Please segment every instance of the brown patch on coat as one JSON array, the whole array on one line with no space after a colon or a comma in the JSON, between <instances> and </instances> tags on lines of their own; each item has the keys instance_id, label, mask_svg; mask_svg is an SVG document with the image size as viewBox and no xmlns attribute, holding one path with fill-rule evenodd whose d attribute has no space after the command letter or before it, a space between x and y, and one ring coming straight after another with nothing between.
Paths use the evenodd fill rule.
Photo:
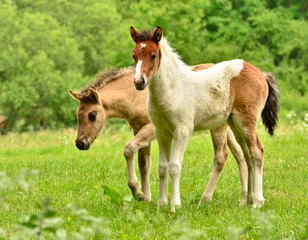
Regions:
<instances>
[{"instance_id":1,"label":"brown patch on coat","mask_svg":"<svg viewBox=\"0 0 308 240\"><path fill-rule=\"evenodd\" d=\"M268 87L266 79L263 72L256 67L247 62L244 61L243 64L244 65L240 75L231 79L230 88L230 102L232 105L232 109L237 111L241 115L246 117L241 118L245 126L255 126L256 123L259 117L259 115L265 104L268 94Z\"/></svg>"},{"instance_id":2,"label":"brown patch on coat","mask_svg":"<svg viewBox=\"0 0 308 240\"><path fill-rule=\"evenodd\" d=\"M207 64L203 64L192 66L191 70L193 71L197 71L196 72L204 70L212 67L216 65L212 63L205 63Z\"/></svg>"}]
</instances>

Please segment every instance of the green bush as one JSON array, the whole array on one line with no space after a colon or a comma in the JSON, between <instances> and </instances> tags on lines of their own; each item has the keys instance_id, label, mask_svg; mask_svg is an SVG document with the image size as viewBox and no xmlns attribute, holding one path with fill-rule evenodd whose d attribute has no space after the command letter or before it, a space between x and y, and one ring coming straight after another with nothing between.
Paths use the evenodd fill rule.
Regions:
<instances>
[{"instance_id":1,"label":"green bush","mask_svg":"<svg viewBox=\"0 0 308 240\"><path fill-rule=\"evenodd\" d=\"M17 127L21 130L33 126L34 128L48 126L56 126L69 123L68 119L72 119L70 116L73 112L66 113L66 108L63 112L63 104L69 100L67 96L62 94L68 87L70 82L75 81L82 76L77 70L82 68L83 59L82 54L78 49L78 45L65 28L61 27L55 19L47 15L39 13L26 13L19 15L16 8L7 4L1 4L6 8L0 8L4 11L9 11L5 14L0 13L1 22L8 22L2 25L5 33L1 37L1 54L3 57L0 62L1 70L1 96L0 101L3 114L7 117L11 128Z\"/></svg>"}]
</instances>

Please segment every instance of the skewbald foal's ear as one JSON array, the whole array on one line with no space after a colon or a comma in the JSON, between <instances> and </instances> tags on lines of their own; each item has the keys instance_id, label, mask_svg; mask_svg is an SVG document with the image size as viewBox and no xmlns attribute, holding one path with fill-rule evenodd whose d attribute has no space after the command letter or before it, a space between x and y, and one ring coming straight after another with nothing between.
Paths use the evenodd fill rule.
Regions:
<instances>
[{"instance_id":1,"label":"skewbald foal's ear","mask_svg":"<svg viewBox=\"0 0 308 240\"><path fill-rule=\"evenodd\" d=\"M74 98L79 101L82 99L81 93L77 91L69 90L70 95Z\"/></svg>"},{"instance_id":2,"label":"skewbald foal's ear","mask_svg":"<svg viewBox=\"0 0 308 240\"><path fill-rule=\"evenodd\" d=\"M152 41L158 44L160 41L162 37L162 30L160 26L158 26L154 31L152 34L152 38L151 36Z\"/></svg>"},{"instance_id":3,"label":"skewbald foal's ear","mask_svg":"<svg viewBox=\"0 0 308 240\"><path fill-rule=\"evenodd\" d=\"M133 27L132 25L130 28L130 34L132 39L136 44L136 38L138 34L138 33Z\"/></svg>"}]
</instances>

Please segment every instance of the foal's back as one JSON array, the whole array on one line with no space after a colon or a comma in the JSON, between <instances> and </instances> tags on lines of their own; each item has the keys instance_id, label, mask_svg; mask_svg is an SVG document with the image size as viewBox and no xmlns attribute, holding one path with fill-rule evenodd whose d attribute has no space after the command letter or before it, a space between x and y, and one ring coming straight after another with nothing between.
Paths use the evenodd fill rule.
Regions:
<instances>
[{"instance_id":1,"label":"foal's back","mask_svg":"<svg viewBox=\"0 0 308 240\"><path fill-rule=\"evenodd\" d=\"M185 71L179 79L176 79L177 83L176 95L174 95L172 99L162 99L166 96L161 96L160 102L161 101L168 103L163 106L157 105L157 101L152 100L150 103L151 119L155 125L159 125L163 128L171 131L179 125L183 124L187 126L190 126L191 130L195 130L212 129L216 128L225 122L231 110L230 105L230 87L232 79L240 75L244 65L244 61L239 59L235 60L225 61L212 66L208 69L204 68L205 70L195 72L193 67L191 71Z\"/></svg>"}]
</instances>

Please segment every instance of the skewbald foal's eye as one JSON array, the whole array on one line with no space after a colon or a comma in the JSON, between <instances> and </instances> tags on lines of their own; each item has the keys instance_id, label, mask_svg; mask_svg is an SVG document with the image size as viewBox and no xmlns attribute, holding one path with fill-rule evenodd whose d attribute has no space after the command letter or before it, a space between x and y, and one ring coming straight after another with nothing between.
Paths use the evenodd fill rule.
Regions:
<instances>
[{"instance_id":1,"label":"skewbald foal's eye","mask_svg":"<svg viewBox=\"0 0 308 240\"><path fill-rule=\"evenodd\" d=\"M95 121L96 120L97 112L95 111L91 112L90 112L88 116L90 121Z\"/></svg>"}]
</instances>

